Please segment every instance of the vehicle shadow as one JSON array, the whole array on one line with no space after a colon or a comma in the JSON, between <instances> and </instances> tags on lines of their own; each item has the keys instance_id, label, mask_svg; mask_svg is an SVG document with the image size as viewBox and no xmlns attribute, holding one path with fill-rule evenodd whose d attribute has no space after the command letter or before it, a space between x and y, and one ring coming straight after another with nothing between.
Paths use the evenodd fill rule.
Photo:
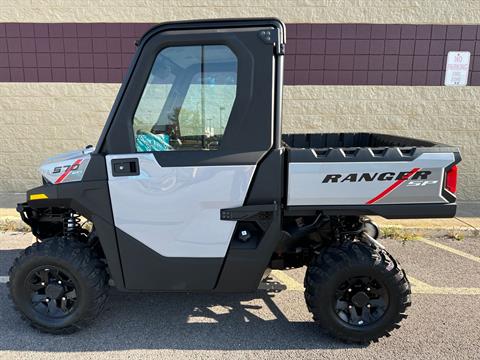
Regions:
<instances>
[{"instance_id":1,"label":"vehicle shadow","mask_svg":"<svg viewBox=\"0 0 480 360\"><path fill-rule=\"evenodd\" d=\"M103 312L92 325L72 335L62 336L45 334L29 327L12 308L6 284L0 284L0 350L50 352L117 351L135 349L226 350L277 350L300 349L340 349L363 346L340 343L323 334L318 326L311 321L309 315L306 311L302 293L290 291L278 293L268 289L279 289L279 283L269 283L266 289L250 294L125 293L113 290ZM301 321L291 321L286 317L285 312L291 317ZM5 260L6 256L2 256L4 251L0 251L0 259Z\"/></svg>"}]
</instances>

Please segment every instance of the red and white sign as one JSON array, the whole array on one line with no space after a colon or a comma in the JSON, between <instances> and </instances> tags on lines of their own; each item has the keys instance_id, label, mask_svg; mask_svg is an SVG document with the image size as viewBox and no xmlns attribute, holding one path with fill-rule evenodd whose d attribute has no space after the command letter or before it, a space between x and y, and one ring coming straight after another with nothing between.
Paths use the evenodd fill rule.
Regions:
<instances>
[{"instance_id":1,"label":"red and white sign","mask_svg":"<svg viewBox=\"0 0 480 360\"><path fill-rule=\"evenodd\" d=\"M448 53L446 69L445 80L445 86L466 86L467 84L469 71L470 57L470 52L464 52L450 51Z\"/></svg>"}]
</instances>

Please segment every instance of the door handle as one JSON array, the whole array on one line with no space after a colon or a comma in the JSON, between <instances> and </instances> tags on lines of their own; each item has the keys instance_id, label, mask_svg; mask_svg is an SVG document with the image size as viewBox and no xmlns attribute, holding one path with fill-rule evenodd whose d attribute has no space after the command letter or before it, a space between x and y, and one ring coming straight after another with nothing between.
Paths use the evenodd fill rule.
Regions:
<instances>
[{"instance_id":1,"label":"door handle","mask_svg":"<svg viewBox=\"0 0 480 360\"><path fill-rule=\"evenodd\" d=\"M111 161L112 169L112 176L135 176L140 174L138 158L126 158L124 159L114 159Z\"/></svg>"}]
</instances>

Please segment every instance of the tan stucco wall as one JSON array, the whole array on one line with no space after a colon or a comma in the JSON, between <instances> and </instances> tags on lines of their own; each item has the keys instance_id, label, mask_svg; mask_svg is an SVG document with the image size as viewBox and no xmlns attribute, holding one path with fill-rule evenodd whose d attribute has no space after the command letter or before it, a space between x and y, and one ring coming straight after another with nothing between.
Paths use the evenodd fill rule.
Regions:
<instances>
[{"instance_id":1,"label":"tan stucco wall","mask_svg":"<svg viewBox=\"0 0 480 360\"><path fill-rule=\"evenodd\" d=\"M480 87L458 88L433 87L329 86L297 86L285 88L284 127L285 132L356 131L376 131L424 138L461 146L464 159L461 165L459 194L462 199L480 200L480 182L476 177L480 169L480 157L477 150L480 144ZM200 18L277 16L287 23L353 23L478 24L480 17L480 2L476 0L453 1L446 0L185 0L0 0L0 22L156 22ZM96 142L119 85L114 84L0 83L0 193L21 192L40 183L36 167L46 157Z\"/></svg>"},{"instance_id":2,"label":"tan stucco wall","mask_svg":"<svg viewBox=\"0 0 480 360\"><path fill-rule=\"evenodd\" d=\"M480 146L480 87L408 87L368 86L295 86L285 88L284 103L284 132L327 132L356 131L377 132L421 138L460 147L463 158L459 174L459 198L463 200L480 200L480 181L478 177L480 170L480 158L478 150Z\"/></svg>"},{"instance_id":3,"label":"tan stucco wall","mask_svg":"<svg viewBox=\"0 0 480 360\"><path fill-rule=\"evenodd\" d=\"M459 0L455 1L443 0L226 0L222 1L214 0L52 0L0 0L0 22L158 22L184 19L226 17L250 17L273 16L281 18L284 22L314 22L329 23L333 22L402 23L424 23L459 24L478 23L480 16L480 2L476 0Z\"/></svg>"},{"instance_id":4,"label":"tan stucco wall","mask_svg":"<svg viewBox=\"0 0 480 360\"><path fill-rule=\"evenodd\" d=\"M461 199L476 200L480 198L480 182L478 178L480 167L478 151L480 145L480 87L455 88L439 87L324 86L286 86L284 98L284 132L308 132L373 131L417 137L460 146L464 158L460 168L459 195ZM21 192L39 184L40 178L36 169L42 160L52 155L96 143L119 86L115 84L3 83L0 87L0 106L2 130L0 136L0 192Z\"/></svg>"}]
</instances>

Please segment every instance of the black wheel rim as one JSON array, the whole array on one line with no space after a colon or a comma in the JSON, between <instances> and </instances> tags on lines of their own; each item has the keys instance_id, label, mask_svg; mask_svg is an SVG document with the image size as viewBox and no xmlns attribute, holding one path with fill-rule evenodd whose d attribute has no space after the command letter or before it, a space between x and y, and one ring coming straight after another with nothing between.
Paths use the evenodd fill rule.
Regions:
<instances>
[{"instance_id":1,"label":"black wheel rim","mask_svg":"<svg viewBox=\"0 0 480 360\"><path fill-rule=\"evenodd\" d=\"M39 314L51 318L63 318L72 313L76 306L77 302L77 287L74 279L67 271L56 266L43 266L35 269L30 272L26 279L25 285L26 289L30 296L32 309Z\"/></svg>"},{"instance_id":2,"label":"black wheel rim","mask_svg":"<svg viewBox=\"0 0 480 360\"><path fill-rule=\"evenodd\" d=\"M344 322L354 326L366 326L371 325L378 321L386 312L389 303L388 294L384 286L379 282L371 277L364 276L350 278L342 283L337 289L335 295L335 311L338 317Z\"/></svg>"}]
</instances>

